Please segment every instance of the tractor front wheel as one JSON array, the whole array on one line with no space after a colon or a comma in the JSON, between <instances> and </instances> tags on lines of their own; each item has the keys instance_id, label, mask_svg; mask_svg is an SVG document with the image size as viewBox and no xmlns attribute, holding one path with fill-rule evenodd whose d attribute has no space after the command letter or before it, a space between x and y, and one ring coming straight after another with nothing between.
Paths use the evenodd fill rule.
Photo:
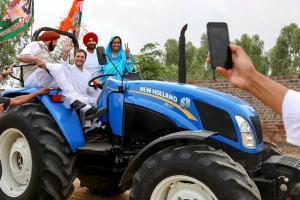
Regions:
<instances>
[{"instance_id":1,"label":"tractor front wheel","mask_svg":"<svg viewBox=\"0 0 300 200\"><path fill-rule=\"evenodd\" d=\"M260 194L255 184L249 177L241 165L233 161L228 155L221 151L217 151L209 147L200 145L186 146L174 148L170 148L157 153L146 160L134 177L132 189L130 195L130 200L135 200L144 199L155 200L192 199L204 200L208 199L213 200L219 199L226 200L256 200L260 199Z\"/></svg>"}]
</instances>

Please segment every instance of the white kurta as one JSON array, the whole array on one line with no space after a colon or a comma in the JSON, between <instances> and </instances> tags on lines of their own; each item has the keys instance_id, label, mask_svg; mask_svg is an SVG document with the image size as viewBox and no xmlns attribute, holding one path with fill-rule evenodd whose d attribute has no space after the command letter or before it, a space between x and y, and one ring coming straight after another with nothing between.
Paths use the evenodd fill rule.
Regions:
<instances>
[{"instance_id":1,"label":"white kurta","mask_svg":"<svg viewBox=\"0 0 300 200\"><path fill-rule=\"evenodd\" d=\"M20 55L27 55L36 56L40 58L46 62L47 63L53 63L54 60L52 58L49 51L48 52L47 47L44 43L44 42L39 41L36 41L29 43L22 51ZM28 78L38 67L36 65L32 66L28 66L23 68L23 78L24 78L26 82Z\"/></svg>"},{"instance_id":2,"label":"white kurta","mask_svg":"<svg viewBox=\"0 0 300 200\"><path fill-rule=\"evenodd\" d=\"M68 64L68 62L66 61L61 61L61 63L65 66L66 70L65 74L66 73L69 80L76 92L80 94L85 98L84 102L88 102L91 106L96 106L96 102L99 95L100 95L101 91L100 89L95 90L95 89L89 86L88 85L89 80L90 81L92 77L90 73L87 69L83 68L82 72L77 66Z\"/></svg>"},{"instance_id":3,"label":"white kurta","mask_svg":"<svg viewBox=\"0 0 300 200\"><path fill-rule=\"evenodd\" d=\"M30 74L26 78L24 83L25 87L51 87L55 88L59 87L62 91L63 96L65 97L65 101L64 105L67 107L76 100L78 100L88 105L83 108L83 112L91 107L91 102L93 102L90 97L86 97L88 96L80 90L77 91L78 87L76 88L73 86L75 81L74 82L73 71L68 70L68 68L61 64L51 64L52 59L50 53L47 49L44 43L40 42L33 42L28 44L25 48L21 53L21 55L27 55L36 56L40 57L47 63L46 66L50 73L43 69L37 68ZM81 82L82 80L78 79L77 81ZM86 82L86 87L88 87L87 84ZM91 77L89 76L87 79Z\"/></svg>"},{"instance_id":4,"label":"white kurta","mask_svg":"<svg viewBox=\"0 0 300 200\"><path fill-rule=\"evenodd\" d=\"M299 107L300 99L300 92L297 92L293 90L289 90L285 96L284 99L282 107L282 114L286 135L287 142L288 142L295 145L300 146L300 105Z\"/></svg>"},{"instance_id":5,"label":"white kurta","mask_svg":"<svg viewBox=\"0 0 300 200\"><path fill-rule=\"evenodd\" d=\"M47 46L42 42L32 42L26 46L23 50L20 55L29 55L39 57L47 63L46 66L50 74L44 69L37 68L37 66L33 67L33 70L24 69L24 72L28 72L24 82L25 87L51 87L55 88L59 87L62 91L62 93L65 98L65 105L69 105L76 100L83 101L85 104L84 100L79 93L76 92L72 86L68 81L67 76L64 72L65 67L61 64L50 64L54 62L54 61L50 53L47 49ZM86 106L85 109L87 109L91 106Z\"/></svg>"},{"instance_id":6,"label":"white kurta","mask_svg":"<svg viewBox=\"0 0 300 200\"><path fill-rule=\"evenodd\" d=\"M91 73L92 77L95 77L101 74L102 72L102 67L98 62L97 54L95 50L94 53L87 52L87 56L86 60L84 64L84 67Z\"/></svg>"}]
</instances>

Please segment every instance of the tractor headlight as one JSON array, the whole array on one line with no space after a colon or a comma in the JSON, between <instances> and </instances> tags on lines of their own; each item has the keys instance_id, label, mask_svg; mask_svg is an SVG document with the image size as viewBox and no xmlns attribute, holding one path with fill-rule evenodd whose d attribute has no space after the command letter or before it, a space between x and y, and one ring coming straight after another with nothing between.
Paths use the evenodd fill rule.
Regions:
<instances>
[{"instance_id":1,"label":"tractor headlight","mask_svg":"<svg viewBox=\"0 0 300 200\"><path fill-rule=\"evenodd\" d=\"M256 141L255 136L253 130L251 126L248 122L247 120L240 116L236 115L235 118L238 124L242 139L242 141L243 145L247 148L253 149L256 148Z\"/></svg>"}]
</instances>

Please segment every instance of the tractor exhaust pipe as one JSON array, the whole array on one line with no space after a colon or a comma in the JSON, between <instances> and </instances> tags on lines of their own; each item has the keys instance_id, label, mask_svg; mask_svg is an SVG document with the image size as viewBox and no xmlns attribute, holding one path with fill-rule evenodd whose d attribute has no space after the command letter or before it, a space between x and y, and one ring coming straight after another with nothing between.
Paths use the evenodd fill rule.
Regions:
<instances>
[{"instance_id":1,"label":"tractor exhaust pipe","mask_svg":"<svg viewBox=\"0 0 300 200\"><path fill-rule=\"evenodd\" d=\"M179 39L179 72L179 78L178 82L181 83L186 83L186 46L185 33L187 29L188 25L189 24L186 24L182 27Z\"/></svg>"}]
</instances>

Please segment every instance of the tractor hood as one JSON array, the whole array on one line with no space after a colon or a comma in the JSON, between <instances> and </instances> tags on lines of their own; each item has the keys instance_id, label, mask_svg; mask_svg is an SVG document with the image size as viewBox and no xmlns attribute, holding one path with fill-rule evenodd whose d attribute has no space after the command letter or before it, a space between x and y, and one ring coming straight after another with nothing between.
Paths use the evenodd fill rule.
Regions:
<instances>
[{"instance_id":1,"label":"tractor hood","mask_svg":"<svg viewBox=\"0 0 300 200\"><path fill-rule=\"evenodd\" d=\"M207 88L185 84L164 82L158 81L130 81L126 83L126 90L129 94L133 94L137 95L141 98L151 98L160 100L162 104L166 105L169 103L176 104L180 107L192 111L193 109L193 105L197 102L201 102L218 108L230 113L245 116L256 116L257 114L253 108L245 101L241 99L231 95ZM184 105L189 102L190 102L190 105Z\"/></svg>"},{"instance_id":2,"label":"tractor hood","mask_svg":"<svg viewBox=\"0 0 300 200\"><path fill-rule=\"evenodd\" d=\"M218 140L239 148L245 148L241 146L242 137L241 139L240 126L237 119L242 119L250 124L257 136L256 141L258 145L262 143L262 134L260 121L258 115L252 106L249 105L246 101L230 95L207 88L184 84L155 81L128 81L125 85L125 103L140 107L146 108L166 117L176 123L179 128L186 130L207 130L221 133L217 137L213 136ZM244 150L250 153L256 153L258 149L246 149Z\"/></svg>"}]
</instances>

